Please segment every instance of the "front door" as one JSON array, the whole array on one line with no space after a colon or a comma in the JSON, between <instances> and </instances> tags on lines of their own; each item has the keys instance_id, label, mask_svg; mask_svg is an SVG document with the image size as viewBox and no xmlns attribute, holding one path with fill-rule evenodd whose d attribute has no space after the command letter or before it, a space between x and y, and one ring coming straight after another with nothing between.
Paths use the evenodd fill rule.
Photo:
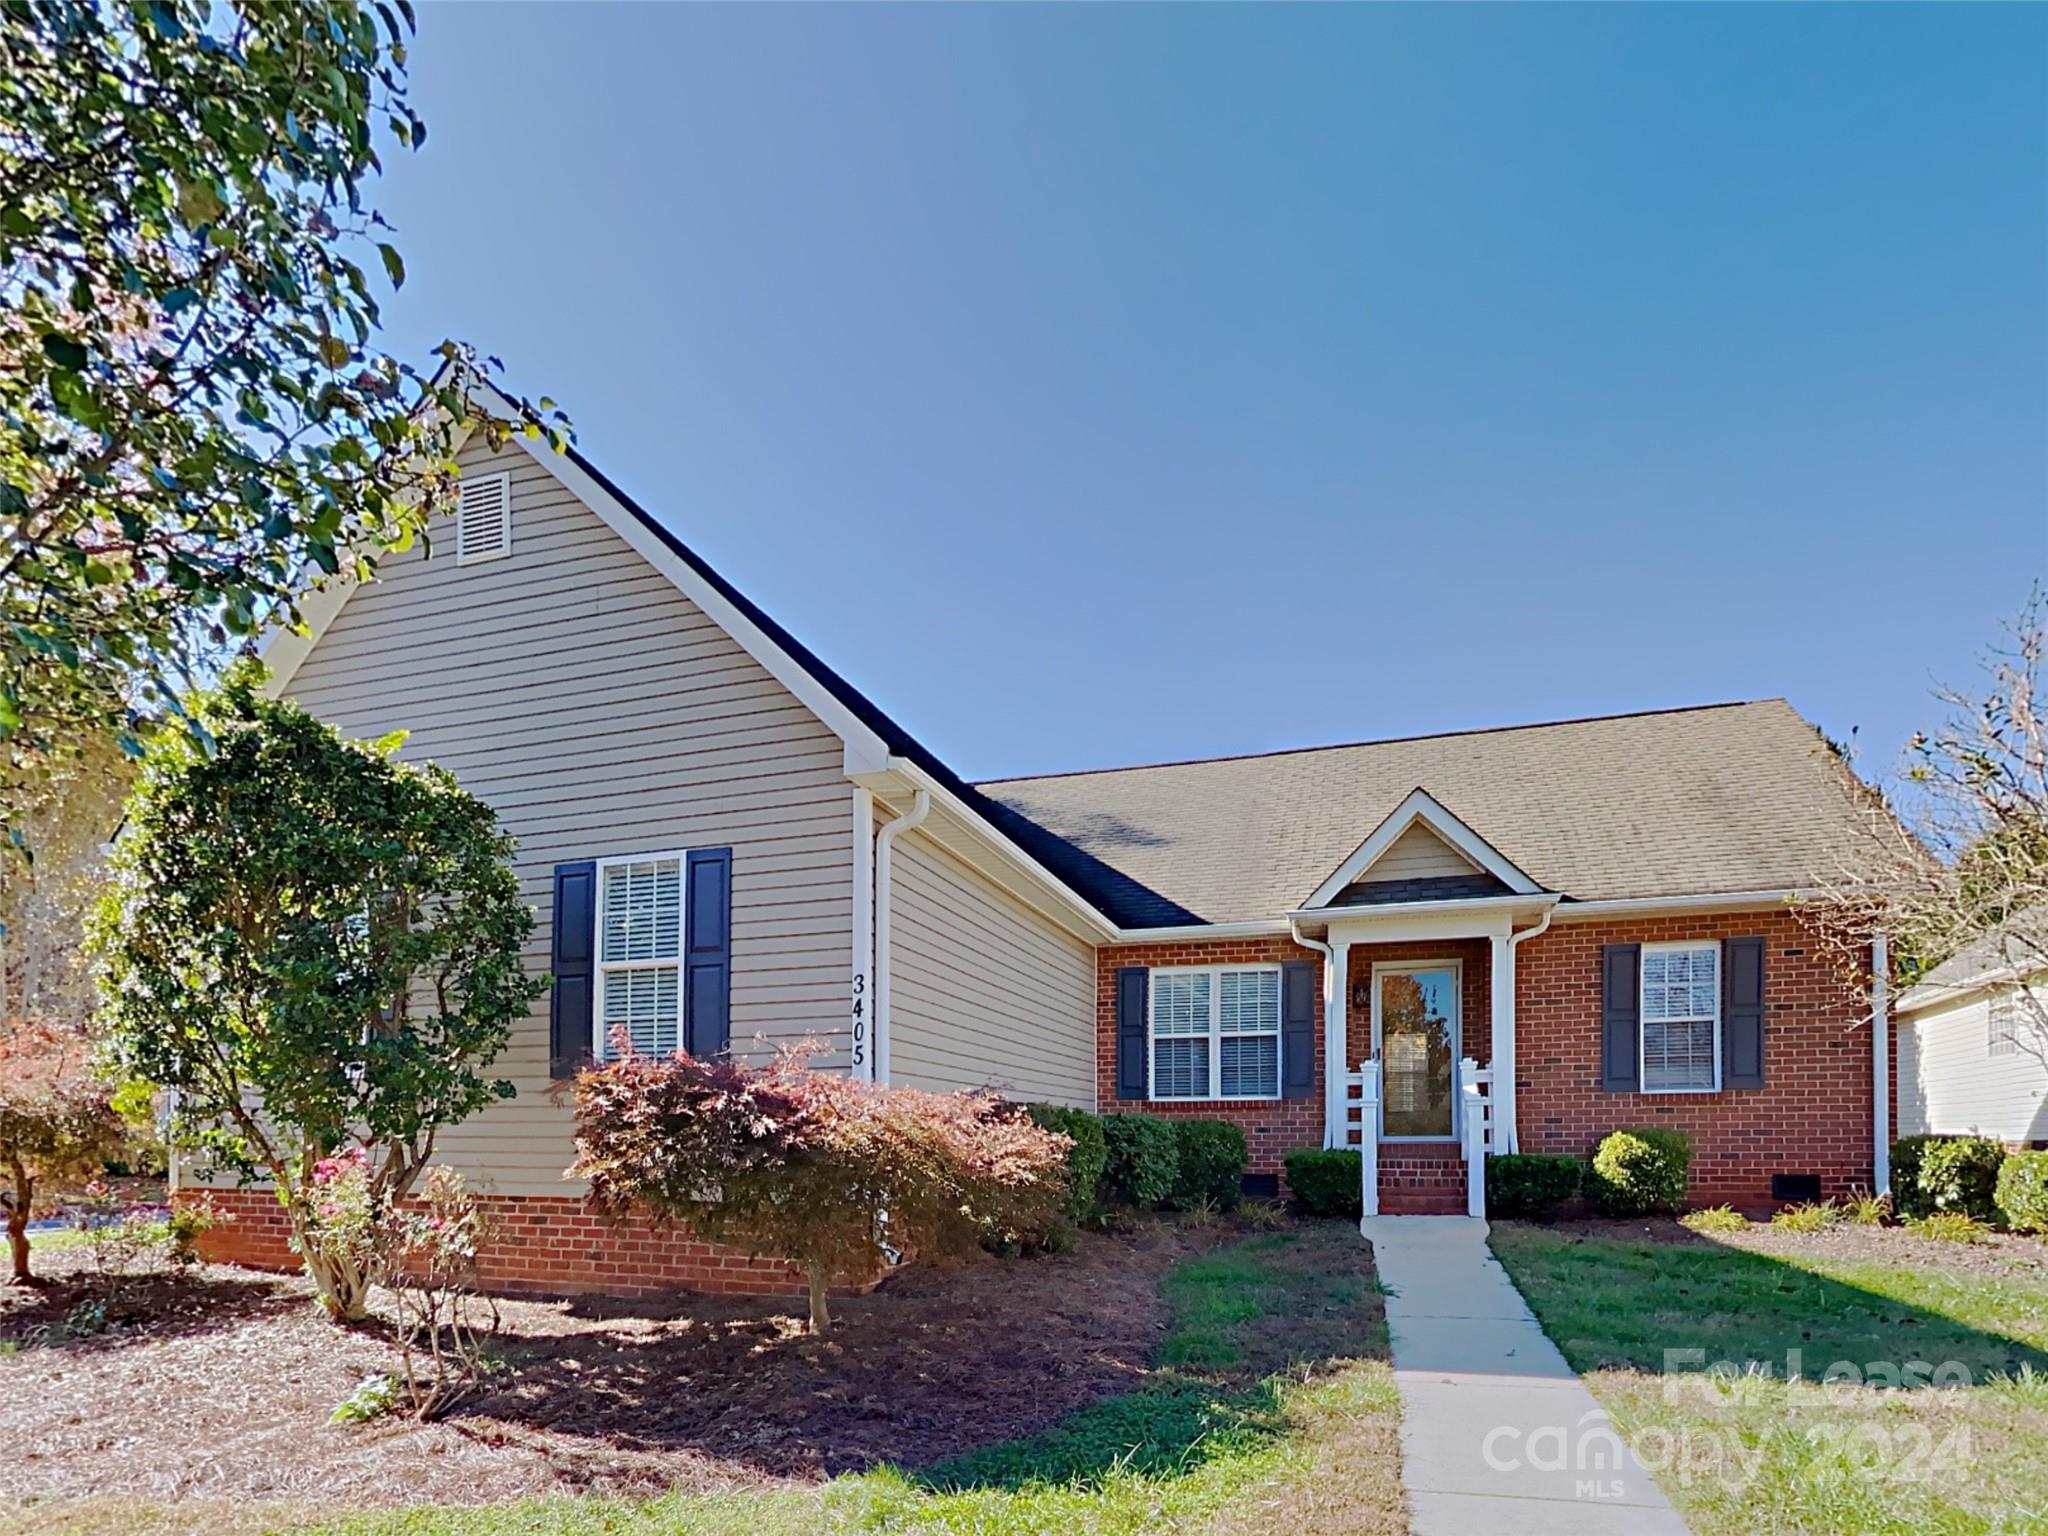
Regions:
<instances>
[{"instance_id":1,"label":"front door","mask_svg":"<svg viewBox=\"0 0 2048 1536\"><path fill-rule=\"evenodd\" d=\"M1457 1095L1456 1072L1460 1040L1460 970L1456 961L1375 965L1373 1023L1375 1051L1381 1064L1382 1088L1381 1135L1384 1140L1455 1140Z\"/></svg>"}]
</instances>

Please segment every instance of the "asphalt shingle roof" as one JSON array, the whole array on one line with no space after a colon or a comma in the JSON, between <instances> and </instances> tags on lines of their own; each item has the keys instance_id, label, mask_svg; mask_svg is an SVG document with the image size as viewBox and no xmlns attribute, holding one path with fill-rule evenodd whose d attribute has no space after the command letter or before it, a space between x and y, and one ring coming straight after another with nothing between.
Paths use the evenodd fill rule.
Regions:
<instances>
[{"instance_id":1,"label":"asphalt shingle roof","mask_svg":"<svg viewBox=\"0 0 2048 1536\"><path fill-rule=\"evenodd\" d=\"M1816 730L1780 699L1221 759L983 783L980 792L1035 829L1032 852L1121 926L1264 920L1297 908L1412 790L1423 788L1544 888L1578 901L1807 887L1836 869L1840 850L1861 824L1847 771Z\"/></svg>"}]
</instances>

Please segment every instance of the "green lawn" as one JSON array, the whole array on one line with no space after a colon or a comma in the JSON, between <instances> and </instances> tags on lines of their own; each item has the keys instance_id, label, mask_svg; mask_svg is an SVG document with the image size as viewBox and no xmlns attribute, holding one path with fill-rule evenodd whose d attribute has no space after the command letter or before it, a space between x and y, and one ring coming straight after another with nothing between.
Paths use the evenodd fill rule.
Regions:
<instances>
[{"instance_id":1,"label":"green lawn","mask_svg":"<svg viewBox=\"0 0 2048 1536\"><path fill-rule=\"evenodd\" d=\"M1504 1222L1493 1229L1493 1248L1558 1343L1700 1536L1767 1536L1771 1533L1892 1533L1940 1536L2048 1531L2048 1266L1970 1255L1894 1230L1835 1240L1702 1236L1681 1244L1608 1239ZM1967 1374L1968 1386L1821 1385L1834 1363L1846 1362L1883 1384L1894 1370L1924 1384L1941 1367ZM1704 1363L1729 1361L1737 1371L1713 1378L1685 1359L1666 1371L1666 1350L1699 1350ZM1797 1350L1801 1381L1788 1380L1788 1352Z\"/></svg>"},{"instance_id":2,"label":"green lawn","mask_svg":"<svg viewBox=\"0 0 2048 1536\"><path fill-rule=\"evenodd\" d=\"M1173 1266L1161 1280L1169 1321L1155 1368L1137 1391L1098 1401L1036 1436L912 1471L884 1467L815 1486L644 1500L550 1498L475 1509L437 1507L292 1518L280 1511L251 1527L245 1511L232 1528L327 1536L670 1536L779 1536L828 1531L1137 1533L1198 1527L1211 1531L1402 1533L1406 1529L1399 1477L1399 1400L1392 1381L1379 1295L1355 1231L1318 1225L1242 1238ZM80 1508L44 1529L100 1533L186 1530L190 1510L125 1507Z\"/></svg>"}]
</instances>

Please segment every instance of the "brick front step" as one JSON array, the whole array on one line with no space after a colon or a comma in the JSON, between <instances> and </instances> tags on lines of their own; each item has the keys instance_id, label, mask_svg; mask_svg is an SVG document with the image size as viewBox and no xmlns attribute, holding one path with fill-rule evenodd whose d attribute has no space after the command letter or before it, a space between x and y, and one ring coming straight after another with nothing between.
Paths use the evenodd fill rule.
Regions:
<instances>
[{"instance_id":1,"label":"brick front step","mask_svg":"<svg viewBox=\"0 0 2048 1536\"><path fill-rule=\"evenodd\" d=\"M1386 1215L1461 1215L1466 1209L1466 1171L1460 1150L1454 1145L1392 1148L1384 1145L1379 1150L1380 1210Z\"/></svg>"}]
</instances>

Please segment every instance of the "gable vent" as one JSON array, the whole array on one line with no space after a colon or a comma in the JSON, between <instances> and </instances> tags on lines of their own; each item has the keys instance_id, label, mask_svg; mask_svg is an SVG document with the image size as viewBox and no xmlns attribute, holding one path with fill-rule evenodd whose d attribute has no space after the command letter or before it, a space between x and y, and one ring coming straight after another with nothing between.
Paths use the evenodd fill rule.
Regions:
<instances>
[{"instance_id":1,"label":"gable vent","mask_svg":"<svg viewBox=\"0 0 2048 1536\"><path fill-rule=\"evenodd\" d=\"M511 511L509 473L466 478L461 481L457 511L457 564L461 565L503 558L511 554Z\"/></svg>"}]
</instances>

